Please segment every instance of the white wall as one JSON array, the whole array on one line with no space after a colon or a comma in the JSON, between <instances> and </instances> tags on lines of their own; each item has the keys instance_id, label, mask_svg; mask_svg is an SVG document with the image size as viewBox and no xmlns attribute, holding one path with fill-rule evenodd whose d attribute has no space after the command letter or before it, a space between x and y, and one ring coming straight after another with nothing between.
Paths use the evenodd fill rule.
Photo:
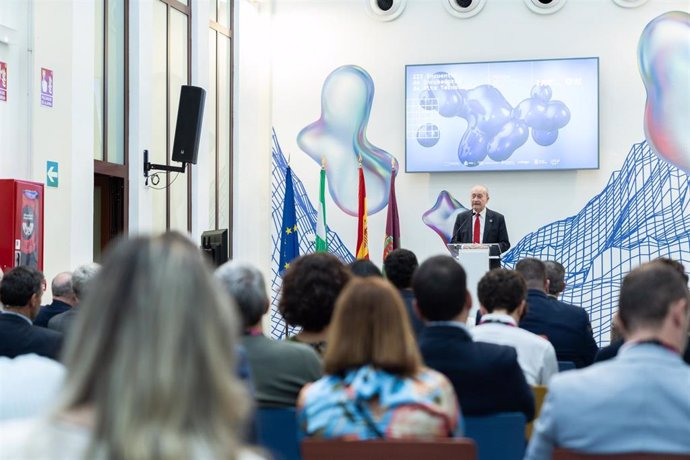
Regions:
<instances>
[{"instance_id":1,"label":"white wall","mask_svg":"<svg viewBox=\"0 0 690 460\"><path fill-rule=\"evenodd\" d=\"M486 183L492 192L489 207L505 214L511 241L515 244L526 234L543 225L574 214L605 185L612 171L620 167L631 145L644 139L642 120L645 92L637 67L637 42L645 25L661 13L675 9L688 10L688 1L655 0L635 9L620 8L610 0L570 1L556 14L543 16L532 13L520 0L488 0L486 8L473 18L462 20L450 16L438 1L410 0L403 14L395 22L380 22L366 13L363 1L278 1L272 19L272 119L284 152L292 152L292 170L302 179L314 203L318 192L318 165L297 147L296 135L302 128L319 118L321 90L324 80L333 69L346 64L359 65L369 72L375 84L375 93L367 134L373 144L391 153L404 165L404 66L408 64L598 56L600 61L600 169L587 171L441 174L404 174L404 167L396 180L403 246L412 249L422 258L445 251L441 239L421 222L421 214L433 205L439 192L445 188L466 205L470 187L476 183ZM356 242L356 218L344 215L327 196L328 223L343 239L353 253ZM386 209L369 218L370 252L374 261L380 265Z\"/></svg>"}]
</instances>

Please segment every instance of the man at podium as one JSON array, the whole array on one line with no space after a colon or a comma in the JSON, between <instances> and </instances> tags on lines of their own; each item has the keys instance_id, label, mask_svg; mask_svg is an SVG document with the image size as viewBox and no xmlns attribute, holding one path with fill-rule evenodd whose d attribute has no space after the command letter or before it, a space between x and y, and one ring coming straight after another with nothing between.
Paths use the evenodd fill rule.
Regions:
<instances>
[{"instance_id":1,"label":"man at podium","mask_svg":"<svg viewBox=\"0 0 690 460\"><path fill-rule=\"evenodd\" d=\"M456 219L450 243L498 244L490 246L490 269L500 268L500 254L508 250L510 246L504 216L485 207L489 199L489 193L487 187L482 185L475 185L471 190L471 209L460 213Z\"/></svg>"}]
</instances>

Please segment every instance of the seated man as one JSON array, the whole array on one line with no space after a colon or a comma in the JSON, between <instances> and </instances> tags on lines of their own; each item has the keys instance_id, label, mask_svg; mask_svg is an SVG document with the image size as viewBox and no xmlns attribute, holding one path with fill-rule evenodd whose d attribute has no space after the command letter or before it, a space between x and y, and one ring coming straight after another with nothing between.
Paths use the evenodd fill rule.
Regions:
<instances>
[{"instance_id":1,"label":"seated man","mask_svg":"<svg viewBox=\"0 0 690 460\"><path fill-rule=\"evenodd\" d=\"M24 266L18 266L6 273L0 285L0 298L4 306L4 310L0 316L0 356L12 358L20 355L32 353L52 359L57 359L62 345L62 335L57 332L33 325L33 320L38 313L43 292L42 282L44 276L36 269Z\"/></svg>"},{"instance_id":2,"label":"seated man","mask_svg":"<svg viewBox=\"0 0 690 460\"><path fill-rule=\"evenodd\" d=\"M464 270L451 256L437 256L429 259L419 266L413 278L413 288L416 299L415 305L420 315L427 323L419 338L420 351L427 366L444 374L452 383L458 397L463 415L478 416L504 412L523 412L528 421L534 418L534 397L519 365L515 348L488 343L474 342L465 324L471 307L471 297L466 287L466 275Z\"/></svg>"},{"instance_id":3,"label":"seated man","mask_svg":"<svg viewBox=\"0 0 690 460\"><path fill-rule=\"evenodd\" d=\"M76 268L72 274L72 286L75 302L72 308L51 318L48 322L48 327L61 333L67 335L72 326L73 322L77 319L80 309L79 304L83 301L89 286L100 270L100 265L96 263L87 263Z\"/></svg>"},{"instance_id":4,"label":"seated man","mask_svg":"<svg viewBox=\"0 0 690 460\"><path fill-rule=\"evenodd\" d=\"M580 452L601 454L642 452L690 455L690 368L681 360L681 351L686 346L688 325L690 318L688 291L680 275L670 267L652 261L632 271L623 280L619 301L620 320L628 340L615 358L579 371L566 372L553 378L540 416L536 423L526 457L527 460L548 459L556 446Z\"/></svg>"},{"instance_id":5,"label":"seated man","mask_svg":"<svg viewBox=\"0 0 690 460\"><path fill-rule=\"evenodd\" d=\"M228 294L235 299L242 317L244 330L242 341L248 359L253 381L258 407L294 407L300 390L305 384L319 379L322 374L321 362L316 352L308 345L293 342L273 340L263 335L261 324L262 316L267 312L270 305L262 274L254 267L250 265L231 261L218 268L215 274Z\"/></svg>"},{"instance_id":6,"label":"seated man","mask_svg":"<svg viewBox=\"0 0 690 460\"><path fill-rule=\"evenodd\" d=\"M531 385L547 385L550 377L558 372L558 365L554 348L549 341L517 326L526 308L525 298L527 289L523 277L517 272L504 269L494 269L483 276L478 285L477 294L479 299L482 316L481 323L472 329L472 334L475 341L511 346L516 349L520 365L527 381Z\"/></svg>"},{"instance_id":7,"label":"seated man","mask_svg":"<svg viewBox=\"0 0 690 460\"><path fill-rule=\"evenodd\" d=\"M72 272L62 272L55 276L51 283L52 303L41 308L34 322L35 326L48 327L48 323L51 318L59 314L69 311L72 307L76 305L76 300L72 285Z\"/></svg>"},{"instance_id":8,"label":"seated man","mask_svg":"<svg viewBox=\"0 0 690 460\"><path fill-rule=\"evenodd\" d=\"M554 347L558 361L572 361L578 369L592 363L598 348L594 340L588 313L583 308L567 304L547 295L548 289L548 283L544 262L534 258L526 258L519 261L514 268L523 276L527 285L527 312L518 325L524 329L547 338Z\"/></svg>"},{"instance_id":9,"label":"seated man","mask_svg":"<svg viewBox=\"0 0 690 460\"><path fill-rule=\"evenodd\" d=\"M424 326L422 321L414 310L413 304L414 300L414 295L411 284L413 275L419 264L416 255L410 250L399 248L390 252L384 261L384 272L385 276L399 291L403 299L412 327L417 338Z\"/></svg>"}]
</instances>

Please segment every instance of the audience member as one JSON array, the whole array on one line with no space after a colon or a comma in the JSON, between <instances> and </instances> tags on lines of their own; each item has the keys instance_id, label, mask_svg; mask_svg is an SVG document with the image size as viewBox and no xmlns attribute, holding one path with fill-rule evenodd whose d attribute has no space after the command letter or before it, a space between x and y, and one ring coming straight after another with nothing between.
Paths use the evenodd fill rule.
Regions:
<instances>
[{"instance_id":1,"label":"audience member","mask_svg":"<svg viewBox=\"0 0 690 460\"><path fill-rule=\"evenodd\" d=\"M558 361L572 361L577 368L582 368L592 363L598 348L594 340L588 313L582 308L567 304L547 295L548 285L544 263L536 258L526 258L516 263L515 270L522 274L526 282L528 290L527 299L527 312L520 322L520 327L538 335L546 337L554 346Z\"/></svg>"},{"instance_id":2,"label":"audience member","mask_svg":"<svg viewBox=\"0 0 690 460\"><path fill-rule=\"evenodd\" d=\"M451 256L436 256L427 260L419 266L413 278L413 284L418 312L427 323L419 339L420 349L426 364L446 375L454 385L464 416L479 416L502 412L523 412L528 421L534 418L534 396L519 365L515 348L488 343L474 342L466 324L472 301L466 286L466 275L464 269Z\"/></svg>"},{"instance_id":3,"label":"audience member","mask_svg":"<svg viewBox=\"0 0 690 460\"><path fill-rule=\"evenodd\" d=\"M63 383L65 372L64 366L55 360L33 354L20 355L12 359L5 357L0 357L0 421L25 418L40 415L53 405L56 397Z\"/></svg>"},{"instance_id":4,"label":"audience member","mask_svg":"<svg viewBox=\"0 0 690 460\"><path fill-rule=\"evenodd\" d=\"M611 325L611 344L600 349L597 353L595 358L595 362L605 361L616 356L623 345L625 340L621 325L617 313L613 317ZM677 271L681 275L687 287L689 279L684 267L680 262L667 258L658 258L653 261L665 264ZM690 339L683 353L683 358L686 363L690 364ZM690 330L687 332L690 334Z\"/></svg>"},{"instance_id":5,"label":"audience member","mask_svg":"<svg viewBox=\"0 0 690 460\"><path fill-rule=\"evenodd\" d=\"M451 385L442 374L424 367L400 297L392 285L384 280L371 277L351 281L338 299L330 332L330 339L324 361L326 376L314 383L304 387L298 400L298 417L300 424L309 436L355 439L448 437L461 434L460 415L456 398Z\"/></svg>"},{"instance_id":6,"label":"audience member","mask_svg":"<svg viewBox=\"0 0 690 460\"><path fill-rule=\"evenodd\" d=\"M322 374L320 358L311 347L300 343L272 340L264 335L261 324L262 317L268 310L270 303L266 290L264 279L260 271L251 265L233 261L223 265L216 270L215 275L230 296L234 298L242 317L244 333L242 339L252 373L256 400L260 407L294 407L300 390L305 384L319 379Z\"/></svg>"},{"instance_id":7,"label":"audience member","mask_svg":"<svg viewBox=\"0 0 690 460\"><path fill-rule=\"evenodd\" d=\"M52 359L57 359L62 345L62 334L33 325L33 320L38 313L43 292L42 283L43 275L35 269L25 266L18 266L6 273L0 286L0 298L4 306L4 310L0 316L0 356L12 358L24 354L33 353Z\"/></svg>"},{"instance_id":8,"label":"audience member","mask_svg":"<svg viewBox=\"0 0 690 460\"><path fill-rule=\"evenodd\" d=\"M661 454L690 454L690 369L681 359L680 352L686 345L690 315L687 285L675 270L658 262L645 264L626 275L622 284L619 300L619 316L628 340L616 358L579 371L566 372L553 378L539 418L536 423L527 454L526 460L550 459L553 448L560 447L584 453L612 454L616 453L647 452Z\"/></svg>"},{"instance_id":9,"label":"audience member","mask_svg":"<svg viewBox=\"0 0 690 460\"><path fill-rule=\"evenodd\" d=\"M479 299L481 312L483 316L480 324L471 330L475 341L511 346L517 350L518 361L527 381L531 385L547 385L550 377L558 372L558 365L554 348L548 340L518 327L519 321L526 309L526 296L527 288L523 277L517 272L499 268L486 273L478 283L477 294Z\"/></svg>"},{"instance_id":10,"label":"audience member","mask_svg":"<svg viewBox=\"0 0 690 460\"><path fill-rule=\"evenodd\" d=\"M68 272L62 272L55 276L51 283L52 303L41 307L37 316L34 321L34 325L44 327L48 327L48 322L52 317L70 310L76 304L76 300L72 286L72 273Z\"/></svg>"},{"instance_id":11,"label":"audience member","mask_svg":"<svg viewBox=\"0 0 690 460\"><path fill-rule=\"evenodd\" d=\"M384 277L381 271L374 263L367 259L358 259L348 264L348 268L353 276L360 277L370 277L368 276Z\"/></svg>"},{"instance_id":12,"label":"audience member","mask_svg":"<svg viewBox=\"0 0 690 460\"><path fill-rule=\"evenodd\" d=\"M414 293L412 289L412 278L418 266L418 262L415 254L411 251L400 248L390 252L383 263L385 276L399 291L403 299L415 336L417 338L425 325L414 309Z\"/></svg>"},{"instance_id":13,"label":"audience member","mask_svg":"<svg viewBox=\"0 0 690 460\"><path fill-rule=\"evenodd\" d=\"M57 407L48 417L7 424L0 427L0 441L5 459L54 458L57 451L61 458L141 459L216 458L257 459L255 455L241 448L238 434L247 411L248 395L235 376L236 333L240 327L232 302L215 281L200 251L182 235L172 233L156 237L141 237L117 243L106 255L104 265L94 281L99 288L90 290L82 300L83 310L69 338L65 358L68 374Z\"/></svg>"},{"instance_id":14,"label":"audience member","mask_svg":"<svg viewBox=\"0 0 690 460\"><path fill-rule=\"evenodd\" d=\"M548 286L547 295L556 299L557 299L564 290L566 286L565 279L565 268L558 261L544 261Z\"/></svg>"},{"instance_id":15,"label":"audience member","mask_svg":"<svg viewBox=\"0 0 690 460\"><path fill-rule=\"evenodd\" d=\"M81 301L85 296L90 285L100 269L100 265L96 263L89 263L77 267L72 274L72 286L75 298L75 305L67 311L59 314L50 319L48 323L49 328L60 332L66 335L68 333L79 314Z\"/></svg>"},{"instance_id":16,"label":"audience member","mask_svg":"<svg viewBox=\"0 0 690 460\"><path fill-rule=\"evenodd\" d=\"M351 275L349 271L336 256L323 252L318 252L302 256L293 261L283 277L282 284L282 293L279 303L279 310L288 325L302 328L301 332L288 340L309 344L322 356L326 346L327 330L336 300L340 292L350 279Z\"/></svg>"}]
</instances>

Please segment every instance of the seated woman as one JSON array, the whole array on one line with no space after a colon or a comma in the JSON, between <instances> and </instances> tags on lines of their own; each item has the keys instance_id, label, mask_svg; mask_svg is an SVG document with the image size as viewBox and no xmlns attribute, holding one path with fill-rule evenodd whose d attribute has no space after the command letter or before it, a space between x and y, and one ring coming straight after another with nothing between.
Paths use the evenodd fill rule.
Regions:
<instances>
[{"instance_id":1,"label":"seated woman","mask_svg":"<svg viewBox=\"0 0 690 460\"><path fill-rule=\"evenodd\" d=\"M282 280L282 290L278 308L288 325L295 327L301 327L302 331L288 339L312 346L316 352L323 356L326 345L327 328L330 322L335 302L342 289L347 283L351 276L346 266L334 255L323 252L317 252L299 257L291 263Z\"/></svg>"},{"instance_id":2,"label":"seated woman","mask_svg":"<svg viewBox=\"0 0 690 460\"><path fill-rule=\"evenodd\" d=\"M442 374L423 366L402 299L396 289L388 282L380 278L354 278L343 291L336 304L324 361L325 377L304 387L298 400L298 420L306 435L327 438L340 438L360 440L382 438L429 438L462 435L462 429L458 404L452 385Z\"/></svg>"},{"instance_id":3,"label":"seated woman","mask_svg":"<svg viewBox=\"0 0 690 460\"><path fill-rule=\"evenodd\" d=\"M240 326L233 304L216 283L203 256L194 244L179 234L167 234L157 237L142 237L120 242L108 252L105 262L82 303L80 314L68 339L64 360L67 370L65 385L52 412L40 418L0 425L0 443L3 459L217 459L255 460L261 457L241 447L241 432L250 397L235 376L236 336Z\"/></svg>"}]
</instances>

